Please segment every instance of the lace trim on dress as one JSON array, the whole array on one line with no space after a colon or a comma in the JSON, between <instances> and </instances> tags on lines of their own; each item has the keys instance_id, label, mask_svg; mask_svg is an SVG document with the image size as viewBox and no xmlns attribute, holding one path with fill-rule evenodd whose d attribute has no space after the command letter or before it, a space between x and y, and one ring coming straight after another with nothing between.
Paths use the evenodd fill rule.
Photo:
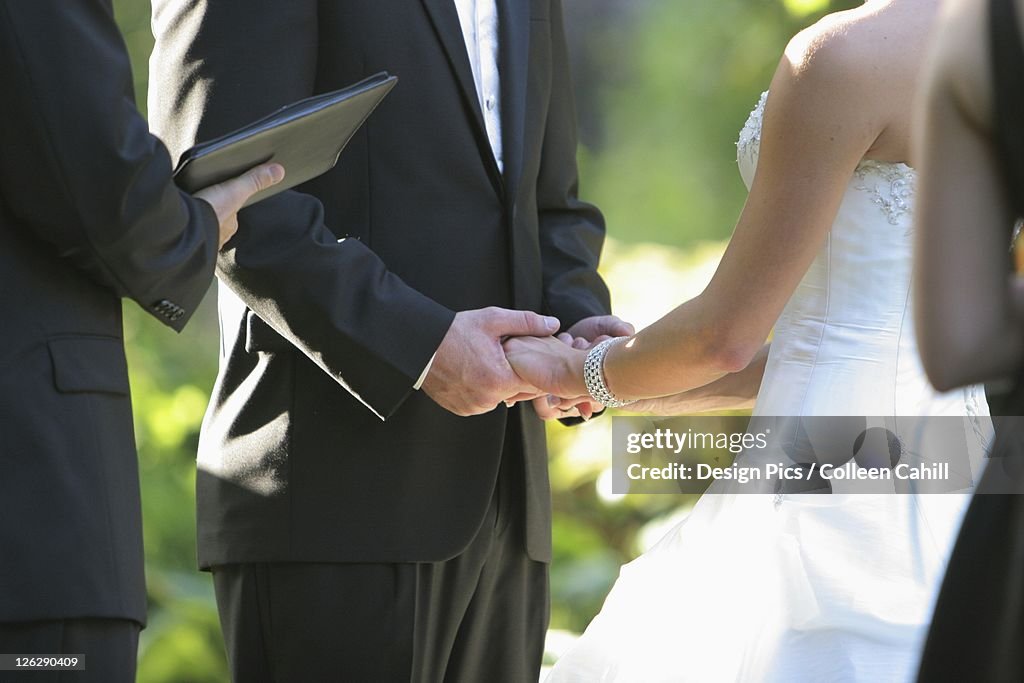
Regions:
<instances>
[{"instance_id":1,"label":"lace trim on dress","mask_svg":"<svg viewBox=\"0 0 1024 683\"><path fill-rule=\"evenodd\" d=\"M757 152L760 143L764 109L768 94L766 90L760 97L759 101L750 114L740 133L737 143L737 159L753 157Z\"/></svg>"},{"instance_id":2,"label":"lace trim on dress","mask_svg":"<svg viewBox=\"0 0 1024 683\"><path fill-rule=\"evenodd\" d=\"M917 175L914 170L902 163L889 163L870 160L865 160L860 163L855 171L855 176L862 182L855 187L869 194L872 201L882 209L890 224L898 225L902 217L912 210ZM870 177L880 182L869 183Z\"/></svg>"}]
</instances>

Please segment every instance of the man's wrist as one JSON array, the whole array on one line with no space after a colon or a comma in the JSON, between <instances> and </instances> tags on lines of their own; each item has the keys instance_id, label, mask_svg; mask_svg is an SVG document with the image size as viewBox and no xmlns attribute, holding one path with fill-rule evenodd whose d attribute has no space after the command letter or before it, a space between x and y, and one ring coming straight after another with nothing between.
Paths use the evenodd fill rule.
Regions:
<instances>
[{"instance_id":1,"label":"man's wrist","mask_svg":"<svg viewBox=\"0 0 1024 683\"><path fill-rule=\"evenodd\" d=\"M584 396L588 394L584 376L584 367L588 352L584 350L581 350L572 354L567 360L567 367L566 374L570 379L570 383L566 388L566 397Z\"/></svg>"}]
</instances>

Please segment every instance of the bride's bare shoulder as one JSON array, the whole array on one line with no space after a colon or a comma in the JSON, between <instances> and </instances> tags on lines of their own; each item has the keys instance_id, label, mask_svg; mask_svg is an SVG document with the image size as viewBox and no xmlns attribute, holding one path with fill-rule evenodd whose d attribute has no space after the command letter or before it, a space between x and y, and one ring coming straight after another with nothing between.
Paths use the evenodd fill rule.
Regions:
<instances>
[{"instance_id":1,"label":"bride's bare shoulder","mask_svg":"<svg viewBox=\"0 0 1024 683\"><path fill-rule=\"evenodd\" d=\"M837 123L845 119L864 118L866 98L871 85L867 75L871 69L865 60L873 58L870 46L865 43L865 31L862 24L862 12L852 10L830 14L800 32L790 40L780 61L771 85L771 106L790 115L802 113L801 117L816 118L827 115L829 119Z\"/></svg>"},{"instance_id":2,"label":"bride's bare shoulder","mask_svg":"<svg viewBox=\"0 0 1024 683\"><path fill-rule=\"evenodd\" d=\"M824 68L848 67L855 56L858 46L850 35L856 26L858 13L851 11L845 11L827 15L815 23L796 34L787 44L783 61L788 62L795 72L802 73L812 68L820 70Z\"/></svg>"},{"instance_id":3,"label":"bride's bare shoulder","mask_svg":"<svg viewBox=\"0 0 1024 683\"><path fill-rule=\"evenodd\" d=\"M938 13L937 4L932 1L912 0L908 2L869 2L857 8L829 14L793 37L786 48L784 62L788 62L796 74L813 74L833 82L836 90L849 87L885 87L895 81L912 78L924 54L931 28Z\"/></svg>"},{"instance_id":4,"label":"bride's bare shoulder","mask_svg":"<svg viewBox=\"0 0 1024 683\"><path fill-rule=\"evenodd\" d=\"M880 140L892 135L894 128L902 133L908 127L904 119L909 118L917 69L925 51L928 35L937 10L927 3L913 0L907 2L869 2L860 7L827 15L792 38L786 49L772 83L773 96L780 95L774 104L793 112L802 110L806 117L829 117L830 125L869 141L864 153L875 148ZM890 153L900 157L902 149L893 149Z\"/></svg>"}]
</instances>

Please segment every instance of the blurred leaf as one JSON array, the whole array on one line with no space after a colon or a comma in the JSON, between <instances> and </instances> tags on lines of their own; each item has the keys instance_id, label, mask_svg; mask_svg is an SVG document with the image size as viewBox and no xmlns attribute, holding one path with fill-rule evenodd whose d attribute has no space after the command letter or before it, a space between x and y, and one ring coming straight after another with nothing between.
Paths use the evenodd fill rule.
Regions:
<instances>
[{"instance_id":1,"label":"blurred leaf","mask_svg":"<svg viewBox=\"0 0 1024 683\"><path fill-rule=\"evenodd\" d=\"M159 613L144 632L140 647L137 680L146 683L221 683L230 680L220 632L220 625L215 609L205 602L181 601Z\"/></svg>"},{"instance_id":2,"label":"blurred leaf","mask_svg":"<svg viewBox=\"0 0 1024 683\"><path fill-rule=\"evenodd\" d=\"M808 15L826 10L830 4L829 0L783 0L786 8L793 15L799 17L804 17Z\"/></svg>"},{"instance_id":3,"label":"blurred leaf","mask_svg":"<svg viewBox=\"0 0 1024 683\"><path fill-rule=\"evenodd\" d=\"M154 446L161 448L171 448L183 446L187 437L198 432L208 401L208 394L193 385L183 385L161 400L159 405L151 409L146 415L148 429L155 442Z\"/></svg>"}]
</instances>

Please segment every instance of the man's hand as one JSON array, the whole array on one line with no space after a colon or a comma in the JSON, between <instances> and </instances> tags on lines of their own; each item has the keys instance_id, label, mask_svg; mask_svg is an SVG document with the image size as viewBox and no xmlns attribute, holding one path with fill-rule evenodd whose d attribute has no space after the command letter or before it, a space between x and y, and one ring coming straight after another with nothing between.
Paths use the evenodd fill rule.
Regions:
<instances>
[{"instance_id":1,"label":"man's hand","mask_svg":"<svg viewBox=\"0 0 1024 683\"><path fill-rule=\"evenodd\" d=\"M207 202L212 206L217 215L219 223L219 238L218 249L223 248L224 244L234 235L238 228L237 213L251 196L280 182L284 178L285 170L280 164L264 164L253 168L239 176L227 181L199 190L194 196Z\"/></svg>"},{"instance_id":2,"label":"man's hand","mask_svg":"<svg viewBox=\"0 0 1024 683\"><path fill-rule=\"evenodd\" d=\"M557 319L526 311L518 311L491 307L484 309L457 313L452 324L438 349L422 388L434 401L456 415L467 416L489 412L503 401L532 399L542 392L520 379L506 361L502 343L507 337L528 336L550 336L560 327Z\"/></svg>"}]
</instances>

